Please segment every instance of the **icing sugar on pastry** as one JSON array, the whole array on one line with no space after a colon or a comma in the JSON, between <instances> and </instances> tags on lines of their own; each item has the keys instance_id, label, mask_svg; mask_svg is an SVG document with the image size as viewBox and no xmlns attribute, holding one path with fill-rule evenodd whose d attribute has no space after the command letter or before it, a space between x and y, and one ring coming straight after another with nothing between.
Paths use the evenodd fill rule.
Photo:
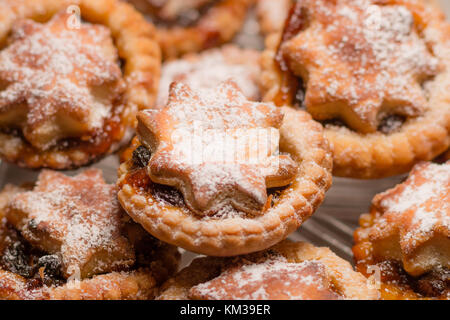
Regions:
<instances>
[{"instance_id":1,"label":"icing sugar on pastry","mask_svg":"<svg viewBox=\"0 0 450 320\"><path fill-rule=\"evenodd\" d=\"M306 88L305 105L314 118L321 120L341 117L349 127L360 132L375 132L384 113L403 115L410 117L421 115L427 109L427 99L421 85L426 80L437 73L438 61L427 48L427 44L422 40L412 13L404 6L397 5L379 6L368 0L348 1L321 1L303 1L296 3L305 17L290 17L294 23L298 19L304 19L305 28L281 45L281 53L292 71L303 78Z\"/></svg>"},{"instance_id":2,"label":"icing sugar on pastry","mask_svg":"<svg viewBox=\"0 0 450 320\"><path fill-rule=\"evenodd\" d=\"M83 23L79 29L73 30L66 28L67 14L59 14L46 24L41 24L28 20L17 21L13 29L8 46L0 52L0 88L5 87L0 92L0 125L5 126L16 126L22 129L23 134L29 143L42 151L53 146L61 139L75 137L88 138L103 126L105 118L111 116L110 110L120 101L125 88L120 69L117 64L118 58L108 29L102 26Z\"/></svg>"},{"instance_id":3,"label":"icing sugar on pastry","mask_svg":"<svg viewBox=\"0 0 450 320\"><path fill-rule=\"evenodd\" d=\"M265 104L248 101L233 82L225 82L214 90L208 89L193 91L183 83L174 83L171 87L169 101L167 107L161 110L145 110L138 114L138 132L141 142L153 152L148 166L148 173L153 182L177 187L182 193L189 208L200 215L210 215L218 212L223 206L230 205L237 209L248 213L259 214L267 202L267 188L285 186L293 180L297 172L297 164L288 156L279 154L278 148L279 128L283 118L281 111L271 104Z\"/></svg>"},{"instance_id":4,"label":"icing sugar on pastry","mask_svg":"<svg viewBox=\"0 0 450 320\"><path fill-rule=\"evenodd\" d=\"M340 295L332 290L332 285L327 277L325 265L317 261L305 261L301 263L290 263L281 256L277 259L270 259L262 263L246 264L242 266L229 269L216 278L207 282L197 285L190 290L190 297L197 299L220 300L235 300L239 299L252 300L328 300L343 299Z\"/></svg>"},{"instance_id":5,"label":"icing sugar on pastry","mask_svg":"<svg viewBox=\"0 0 450 320\"><path fill-rule=\"evenodd\" d=\"M380 291L382 299L450 299L449 277L450 271L450 206L450 162L442 164L428 163L423 162L415 166L406 181L374 197L370 214L363 214L360 219L360 227L354 232L355 244L353 248L357 270L369 277L372 273L375 265L380 269Z\"/></svg>"},{"instance_id":6,"label":"icing sugar on pastry","mask_svg":"<svg viewBox=\"0 0 450 320\"><path fill-rule=\"evenodd\" d=\"M415 228L404 235L411 240L416 238L421 234L426 234L434 230L439 222L446 228L450 230L450 164L444 165L428 164L430 165L417 167L414 172L402 186L396 190L388 191L378 196L375 201L384 212L389 212L394 215L401 215L408 211L413 213L411 221Z\"/></svg>"},{"instance_id":7,"label":"icing sugar on pastry","mask_svg":"<svg viewBox=\"0 0 450 320\"><path fill-rule=\"evenodd\" d=\"M265 251L233 258L225 258L203 257L193 260L191 264L180 271L162 286L158 299L203 299L214 300L218 299L235 300L245 299L256 300L326 300L349 299L376 299L376 288L369 286L369 281L362 275L354 271L348 262L338 257L327 248L318 248L308 243L285 240Z\"/></svg>"},{"instance_id":8,"label":"icing sugar on pastry","mask_svg":"<svg viewBox=\"0 0 450 320\"><path fill-rule=\"evenodd\" d=\"M170 85L174 81L186 83L193 89L210 88L214 88L224 81L231 79L237 84L247 98L251 100L258 100L260 96L258 81L260 75L259 60L259 55L256 51L240 49L231 45L227 45L220 49L212 49L197 55L188 55L179 60L168 62L163 65L158 98L157 105L162 106L166 104Z\"/></svg>"},{"instance_id":9,"label":"icing sugar on pastry","mask_svg":"<svg viewBox=\"0 0 450 320\"><path fill-rule=\"evenodd\" d=\"M116 198L116 187L105 183L99 170L95 169L89 169L74 177L69 177L57 172L45 170L41 173L35 188L31 191L19 193L14 197L6 210L7 219L19 231L26 240L47 252L61 254L64 274L68 277L77 273L82 278L131 266L136 261L130 242L121 234L123 225L123 212Z\"/></svg>"},{"instance_id":10,"label":"icing sugar on pastry","mask_svg":"<svg viewBox=\"0 0 450 320\"><path fill-rule=\"evenodd\" d=\"M374 209L382 215L377 219L370 230L369 236L374 245L376 255L390 255L394 258L402 260L405 270L414 275L421 274L443 264L449 266L446 246L450 235L450 162L441 165L429 163L423 163L416 166L406 181L396 187L376 196L373 201ZM399 251L385 252L384 242L392 237L399 237ZM426 257L428 251L437 254ZM426 250L426 246L431 246ZM437 245L442 242L442 245Z\"/></svg>"}]
</instances>

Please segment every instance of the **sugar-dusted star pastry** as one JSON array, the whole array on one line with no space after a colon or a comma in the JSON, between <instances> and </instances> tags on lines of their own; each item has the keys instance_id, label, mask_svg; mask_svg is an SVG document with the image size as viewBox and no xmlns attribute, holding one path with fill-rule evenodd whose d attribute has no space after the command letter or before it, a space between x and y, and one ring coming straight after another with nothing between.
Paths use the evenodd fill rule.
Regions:
<instances>
[{"instance_id":1,"label":"sugar-dusted star pastry","mask_svg":"<svg viewBox=\"0 0 450 320\"><path fill-rule=\"evenodd\" d=\"M74 177L70 177L54 171L42 171L33 190L19 194L12 200L6 211L8 220L23 236L27 241L48 252L61 254L64 273L69 276L78 271L83 278L97 273L101 273L128 267L133 264L135 258L130 245L126 238L121 235L122 221L122 212L118 202L114 201L116 190L115 186L107 184L103 180L101 172L95 169L90 169Z\"/></svg>"},{"instance_id":2,"label":"sugar-dusted star pastry","mask_svg":"<svg viewBox=\"0 0 450 320\"><path fill-rule=\"evenodd\" d=\"M89 169L74 177L70 177L53 171L42 171L35 187L28 185L21 187L8 185L0 193L0 299L68 299L72 300L87 299L153 299L160 284L177 269L180 256L178 251L175 247L162 243L151 236L125 215L117 200L116 187L105 183L99 170Z\"/></svg>"},{"instance_id":3,"label":"sugar-dusted star pastry","mask_svg":"<svg viewBox=\"0 0 450 320\"><path fill-rule=\"evenodd\" d=\"M185 299L202 300L308 300L377 299L377 291L364 276L352 269L351 265L334 254L327 248L318 248L308 243L298 242L291 242L286 240L265 251L234 258L219 258L209 257L197 258L187 267L183 269L163 285L158 299L163 300Z\"/></svg>"},{"instance_id":4,"label":"sugar-dusted star pastry","mask_svg":"<svg viewBox=\"0 0 450 320\"><path fill-rule=\"evenodd\" d=\"M238 210L253 214L260 214L268 199L266 188L287 186L297 175L297 164L288 156L278 154L279 129L283 118L281 110L269 104L254 103L247 100L234 82L227 82L204 94L200 90L198 95L183 83L176 83L171 86L168 104L163 110L144 110L138 114L138 134L142 143L153 152L148 165L148 175L154 182L175 187L181 191L189 208L200 215L213 215L228 205Z\"/></svg>"},{"instance_id":5,"label":"sugar-dusted star pastry","mask_svg":"<svg viewBox=\"0 0 450 320\"><path fill-rule=\"evenodd\" d=\"M159 74L160 56L152 26L146 22L142 16L129 5L115 0L104 0L98 7L87 1L79 1L79 13L72 13L69 1L31 0L19 1L5 0L0 3L0 25L0 132L0 157L24 167L39 168L65 169L82 166L116 150L130 139L137 109L152 107ZM114 18L119 11L122 19ZM46 16L41 15L45 10Z\"/></svg>"},{"instance_id":6,"label":"sugar-dusted star pastry","mask_svg":"<svg viewBox=\"0 0 450 320\"><path fill-rule=\"evenodd\" d=\"M119 200L131 217L157 238L193 251L209 255L224 256L236 255L261 250L285 238L313 213L330 185L330 149L322 135L321 126L310 119L305 112L278 108L270 103L249 102L233 82L228 81L213 89L192 90L184 83L174 83L171 87L168 104L165 108L140 112L138 116L138 141L134 141L135 150L131 154L131 159L123 163L119 171Z\"/></svg>"},{"instance_id":7,"label":"sugar-dusted star pastry","mask_svg":"<svg viewBox=\"0 0 450 320\"><path fill-rule=\"evenodd\" d=\"M84 25L77 33L66 29L67 14L59 14L46 24L41 24L28 20L17 21L9 40L11 44L0 52L0 82L6 85L0 94L0 111L3 125L15 125L21 130L25 138L31 145L39 150L48 150L61 140L69 137L88 136L103 126L103 117L109 113L113 100L120 100L125 89L120 69L116 63L117 57L108 29L100 26L93 26ZM104 91L105 103L100 102L93 93L95 89ZM65 120L60 122L54 120L61 118Z\"/></svg>"},{"instance_id":8,"label":"sugar-dusted star pastry","mask_svg":"<svg viewBox=\"0 0 450 320\"><path fill-rule=\"evenodd\" d=\"M450 299L450 162L441 165L430 163L421 163L415 166L406 181L387 191L379 194L373 199L371 213L362 216L360 220L361 228L355 232L355 243L354 252L358 268L366 274L370 273L369 266L378 266L381 270L383 288L381 293L385 299L406 298L435 298Z\"/></svg>"},{"instance_id":9,"label":"sugar-dusted star pastry","mask_svg":"<svg viewBox=\"0 0 450 320\"><path fill-rule=\"evenodd\" d=\"M407 172L419 160L431 160L449 147L450 112L449 97L450 78L448 54L450 46L449 26L442 13L432 2L423 0L413 1L394 0L383 3L373 0L354 1L350 0L305 0L293 2L283 31L269 37L267 41L268 48L262 58L264 73L262 77L265 100L272 101L279 105L297 105L306 109L314 119L322 122L326 127L327 136L334 146L334 170L336 175L360 178L376 178Z\"/></svg>"}]
</instances>

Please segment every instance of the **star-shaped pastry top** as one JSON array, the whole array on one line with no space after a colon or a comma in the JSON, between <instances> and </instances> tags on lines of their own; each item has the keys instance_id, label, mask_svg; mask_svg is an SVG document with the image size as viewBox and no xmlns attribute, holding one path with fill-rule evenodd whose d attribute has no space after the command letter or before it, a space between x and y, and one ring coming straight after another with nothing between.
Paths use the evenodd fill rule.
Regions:
<instances>
[{"instance_id":1,"label":"star-shaped pastry top","mask_svg":"<svg viewBox=\"0 0 450 320\"><path fill-rule=\"evenodd\" d=\"M405 270L414 275L421 274L427 270L432 264L439 265L440 261L427 261L428 265L424 271L424 266L414 263L414 257L424 245L437 246L430 251L437 252L442 252L442 257L448 266L450 259L448 248L450 236L450 161L445 164L422 163L415 167L406 181L387 191L376 196L373 201L373 209L379 213L380 217L376 221L370 232L370 240L381 242L386 239L390 241L399 241L400 252Z\"/></svg>"},{"instance_id":2,"label":"star-shaped pastry top","mask_svg":"<svg viewBox=\"0 0 450 320\"><path fill-rule=\"evenodd\" d=\"M195 299L210 300L240 300L244 299L255 300L337 300L343 298L331 288L333 288L332 283L323 264L316 261L305 261L301 263L289 263L286 259L276 258L256 263L243 263L239 266L231 267L220 275L212 280L193 287L190 291L190 297Z\"/></svg>"},{"instance_id":3,"label":"star-shaped pastry top","mask_svg":"<svg viewBox=\"0 0 450 320\"><path fill-rule=\"evenodd\" d=\"M68 277L74 275L84 278L97 274L123 269L132 265L135 260L134 251L128 240L122 235L123 221L123 212L116 197L117 191L114 185L106 184L102 177L101 171L94 169L89 169L73 177L70 177L54 171L45 170L40 174L36 185L32 191L19 193L12 199L6 211L7 220L18 230L27 241L48 253L57 254L61 257L63 273Z\"/></svg>"},{"instance_id":4,"label":"star-shaped pastry top","mask_svg":"<svg viewBox=\"0 0 450 320\"><path fill-rule=\"evenodd\" d=\"M290 70L303 79L306 91L304 103L315 119L322 120L340 118L352 129L365 133L376 131L381 119L388 115L397 115L412 117L420 115L427 107L427 100L422 85L425 80L436 74L438 67L438 60L430 53L425 42L420 37L413 15L405 6L395 5L374 5L375 1L369 0L334 1L326 0L307 0L296 2L296 14L290 17L292 24L298 25L299 19L303 19L303 28L296 34L282 43L280 51Z\"/></svg>"},{"instance_id":5,"label":"star-shaped pastry top","mask_svg":"<svg viewBox=\"0 0 450 320\"><path fill-rule=\"evenodd\" d=\"M184 83L172 83L167 106L160 110L144 110L138 114L138 133L141 143L153 152L148 165L148 173L153 182L176 187L181 191L188 207L198 215L210 215L227 212L232 207L250 214L261 214L268 198L266 188L286 186L296 177L297 165L290 157L279 153L279 128L282 123L283 116L280 110L273 105L248 101L233 81L228 81L213 89L205 89L194 92Z\"/></svg>"},{"instance_id":6,"label":"star-shaped pastry top","mask_svg":"<svg viewBox=\"0 0 450 320\"><path fill-rule=\"evenodd\" d=\"M24 136L30 144L41 150L48 149L64 138L79 138L86 140L103 127L104 119L109 116L113 106L121 101L121 97L125 89L118 63L118 57L109 30L102 26L82 23L79 29L67 28L68 14L59 14L47 23L42 24L27 20L18 21L13 27L8 46L0 51L0 126L8 128L21 129Z\"/></svg>"}]
</instances>

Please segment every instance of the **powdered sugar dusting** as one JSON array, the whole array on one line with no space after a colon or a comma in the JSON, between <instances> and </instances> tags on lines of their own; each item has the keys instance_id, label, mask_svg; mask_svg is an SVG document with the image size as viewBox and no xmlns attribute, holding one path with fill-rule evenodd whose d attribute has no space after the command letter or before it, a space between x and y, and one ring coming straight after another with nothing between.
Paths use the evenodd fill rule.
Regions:
<instances>
[{"instance_id":1,"label":"powdered sugar dusting","mask_svg":"<svg viewBox=\"0 0 450 320\"><path fill-rule=\"evenodd\" d=\"M389 215L396 219L403 221L403 225L410 225L403 235L403 240L414 246L415 241L426 235L430 235L439 228L450 230L450 163L440 165L431 164L421 165L415 169L406 182L380 195L381 199L380 204L381 208Z\"/></svg>"},{"instance_id":2,"label":"powdered sugar dusting","mask_svg":"<svg viewBox=\"0 0 450 320\"><path fill-rule=\"evenodd\" d=\"M13 199L11 206L26 215L26 220L22 222L24 226L21 230L24 237L31 242L39 242L44 233L48 241L38 244L51 252L60 253L66 274L70 275L81 270L84 277L88 273L96 273L121 264L128 265L134 256L127 251L127 244L121 236L121 222L122 212L116 196L116 186L105 184L98 170L89 170L73 178L51 171L43 171L34 190L20 194ZM95 269L87 271L83 269L93 259L97 259ZM96 258L96 252L102 252L102 257ZM111 255L115 255L115 259L112 259ZM108 261L108 265L101 264Z\"/></svg>"},{"instance_id":3,"label":"powdered sugar dusting","mask_svg":"<svg viewBox=\"0 0 450 320\"><path fill-rule=\"evenodd\" d=\"M218 277L208 282L197 285L190 291L194 296L209 299L263 300L272 299L304 300L323 299L337 299L341 298L338 294L333 291L328 281L324 265L317 261L305 261L301 263L291 263L282 257L275 257L259 263L244 263L242 266L228 269Z\"/></svg>"},{"instance_id":4,"label":"powdered sugar dusting","mask_svg":"<svg viewBox=\"0 0 450 320\"><path fill-rule=\"evenodd\" d=\"M26 20L18 22L13 28L9 46L0 52L0 83L7 83L6 89L0 92L0 113L14 125L22 128L25 137L36 147L44 149L49 148L61 138L85 135L103 126L104 120L110 114L113 102L124 88L121 82L121 71L116 63L117 55L108 29L101 26L82 24L81 29L67 29L65 25L67 18L66 14L58 14L48 24L41 24ZM63 126L58 125L58 117L70 119L72 124L69 129L66 121ZM11 116L12 111L17 116ZM23 118L20 113L26 114ZM111 85L110 89L105 85Z\"/></svg>"},{"instance_id":5,"label":"powdered sugar dusting","mask_svg":"<svg viewBox=\"0 0 450 320\"><path fill-rule=\"evenodd\" d=\"M260 93L258 83L258 78L260 75L260 69L258 63L258 54L252 51L242 50L231 46L220 49L212 49L196 56L191 56L175 61L165 63L163 67L157 103L157 105L161 107L165 105L167 101L170 84L175 81L181 81L185 83L195 90L205 88L215 88L222 82L230 79L234 81L243 92L248 99L255 100L259 99Z\"/></svg>"},{"instance_id":6,"label":"powdered sugar dusting","mask_svg":"<svg viewBox=\"0 0 450 320\"><path fill-rule=\"evenodd\" d=\"M428 106L425 93L421 84L438 72L438 61L428 49L426 44L417 31L412 13L404 6L394 5L373 5L374 1L366 0L338 1L335 5L332 1L304 1L309 9L309 14L315 18L310 26L284 45L285 54L289 57L295 70L298 64L307 69L309 74L305 102L307 106L325 104L338 101L343 103L354 111L365 125L370 125L372 131L376 130L378 122L383 117L379 113L387 112L409 116L417 116L424 112ZM365 126L346 123L359 130Z\"/></svg>"},{"instance_id":7,"label":"powdered sugar dusting","mask_svg":"<svg viewBox=\"0 0 450 320\"><path fill-rule=\"evenodd\" d=\"M202 89L194 91L183 83L176 83L171 86L170 96L167 108L160 110L144 110L139 115L140 125L138 131L141 141L154 151L148 166L151 179L158 183L176 186L183 194L188 208L201 215L212 215L219 212L223 215L223 208L229 205L247 213L260 214L267 200L267 195L266 176L278 177L283 174L286 185L296 176L297 166L288 156L283 157L284 162L280 162L278 129L282 120L282 113L272 104L266 104L248 101L233 82L226 82L214 89ZM141 124L145 125L153 134L162 139L156 143L150 136Z\"/></svg>"}]
</instances>

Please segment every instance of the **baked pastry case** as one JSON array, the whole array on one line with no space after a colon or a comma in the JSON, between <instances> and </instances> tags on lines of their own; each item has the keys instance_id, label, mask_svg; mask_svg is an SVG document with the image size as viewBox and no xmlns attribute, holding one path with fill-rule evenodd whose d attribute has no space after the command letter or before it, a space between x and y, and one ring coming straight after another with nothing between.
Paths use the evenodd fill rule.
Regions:
<instances>
[{"instance_id":1,"label":"baked pastry case","mask_svg":"<svg viewBox=\"0 0 450 320\"><path fill-rule=\"evenodd\" d=\"M364 246L369 242L366 230L372 227L367 221L383 223L377 220L385 213L379 208L382 196L402 188L402 182L408 187L408 183L413 183L417 172L427 169L424 164L408 163L398 172L406 172L398 175L395 168L377 168L376 173L360 174L359 179L351 178L359 175L361 171L345 168L337 172L332 172L331 165L332 159L331 148L326 141L327 134L322 132L322 126L316 127L313 120L319 121L304 110L299 111L292 108L282 107L285 114L284 122L279 121L274 125L266 125L280 130L281 141L291 138L288 133L295 132L300 136L310 134L320 142L299 144L298 154L290 148L284 148L280 142L280 148L284 157L288 158L286 165L283 169L285 175L293 175L286 178L288 182L273 185L274 188L282 188L291 183L294 185L292 194L299 193L309 200L305 205L310 211L301 212L300 204L287 201L280 204L281 210L275 205L271 208L265 208L264 203L269 202L276 203L272 199L272 194L264 194L264 200L257 209L239 207L235 210L247 211L256 216L256 221L261 210L268 216L272 215L285 224L280 227L283 231L275 231L271 235L269 231L264 230L264 236L255 241L241 242L237 244L233 242L236 234L251 236L234 226L237 231L231 235L225 230L218 235L213 233L206 235L196 229L192 234L186 233L183 238L174 238L182 232L169 224L156 225L167 217L169 210L159 217L158 213L135 209L140 206L135 200L136 196L132 192L139 193L139 189L146 188L140 185L130 191L134 187L132 183L128 183L129 176L140 170L145 174L151 171L146 166L152 161L147 161L142 165L136 165L136 156L138 148L148 148L154 152L158 147L152 145L155 132L161 128L152 128L159 119L152 116L150 112L146 113L144 105L150 104L163 115L163 106L178 103L176 91L183 91L185 95L193 95L190 90L195 91L196 87L211 87L218 91L227 85L233 86L240 86L243 92L237 93L233 91L231 95L237 99L238 103L246 105L247 99L253 101L264 101L251 108L262 107L267 115L273 113L271 109L265 109L264 93L259 92L260 84L259 74L264 67L257 63L261 57L263 51L266 46L264 42L270 41L270 35L281 33L282 25L279 20L287 17L281 17L289 4L289 0L280 1L281 8L271 16L271 1L260 0L262 6L250 9L257 0L234 1L230 0L222 1L218 7L228 7L237 12L235 17L224 9L216 9L212 1L186 1L185 6L202 6L206 3L218 12L211 13L202 12L207 17L199 19L198 25L194 24L189 28L182 24L178 25L175 18L183 8L180 1L167 1L168 5L162 7L154 6L152 0L127 0L127 6L133 4L142 15L146 16L147 20L155 24L141 33L149 33L148 43L133 49L129 46L136 44L143 35L138 33L137 39L122 44L117 30L113 30L114 42L108 43L107 51L111 45L123 44L118 49L119 57L115 51L111 62L113 71L119 66L123 69L123 64L129 63L130 68L148 68L142 72L148 78L137 80L130 74L112 85L119 87L109 90L119 90L118 96L126 93L137 96L121 117L122 135L116 139L113 146L107 148L97 156L91 159L82 160L78 163L71 160L69 164L47 165L53 163L43 161L44 165L30 165L31 160L24 164L18 162L21 155L16 155L11 162L15 162L19 165L0 160L0 190L9 185L24 186L29 192L34 186L29 184L40 180L42 173L38 168L65 169L60 172L69 177L84 176L90 170L94 170L94 175L102 175L104 184L117 185L119 192L119 202L126 213L135 221L138 235L146 231L152 236L150 242L157 241L157 247L168 246L163 249L167 251L157 263L166 264L170 270L166 275L160 268L164 269L164 265L158 267L154 270L141 274L134 267L126 266L123 278L116 277L115 268L99 271L88 271L80 276L92 279L83 281L90 289L86 291L86 299L106 299L110 293L106 290L99 293L94 289L102 286L101 281L117 281L118 286L151 281L158 283L143 289L145 294L112 295L112 299L155 299L163 300L186 299L206 299L215 300L238 299L301 299L306 292L309 299L376 299L380 298L393 299L413 299L427 297L449 299L450 295L448 288L440 290L440 294L435 294L434 279L418 284L426 287L423 292L433 291L428 295L417 294L416 287L408 288L404 293L402 288L385 288L391 284L382 283L383 287L386 292L380 295L368 281L372 274L373 270L366 270L360 260L367 258ZM182 224L192 223L199 229L205 228L207 216L215 213L209 206L206 210L193 200L188 200L187 194L194 198L195 194L192 190L186 193L182 191L187 207L177 208L178 216L183 215ZM302 164L295 159L306 158L301 152L310 148L317 152L309 159L320 172L315 172L312 168L310 174L299 177L296 181L293 177ZM201 19L213 21L212 28L222 29L228 21L231 34L220 33L214 34L217 39L212 39L195 36L207 25ZM66 284L62 284L47 295L54 299L83 299L82 295L73 291L65 291ZM320 284L319 288L306 284L297 291L291 288L283 287L283 281L296 281L303 277L312 277L315 282ZM238 277L251 278L253 272L257 272L261 277L261 282L248 282L245 287L235 290L237 283L233 282ZM448 201L448 174L435 167L436 172L446 180L438 187L447 192L442 195L442 201ZM449 166L449 150L432 162L431 166ZM128 57L124 59L121 55L122 50L141 50L143 57ZM443 263L447 271L439 273L440 285L450 286L448 278L448 265ZM309 179L306 184L316 183L315 194L310 200L307 195L310 190L300 183ZM438 0L448 19L450 19L450 0ZM290 206L296 215L301 215L300 221L288 221L293 218L286 213L280 211ZM160 80L160 87L164 88L164 92L157 92L152 75L156 75ZM189 85L180 89L170 83L183 80ZM204 77L209 69L221 75L211 79ZM17 33L26 33L35 27L25 25ZM42 298L40 295L15 296L24 299ZM187 99L182 103L186 105L191 104L197 106L200 102ZM159 180L150 174L154 183L167 184L163 178ZM211 96L205 94L205 103L213 106L216 100L206 100ZM290 195L291 190L282 189L279 193L286 197ZM136 127L137 135L133 140L128 130L133 131ZM188 110L193 113L203 113L194 107ZM226 81L234 77L240 77L236 83ZM281 273L281 278L271 278L273 273ZM283 137L286 125L292 129ZM105 276L98 284L94 283L99 276ZM66 271L64 277L68 278L74 275ZM161 51L154 49L159 40ZM425 77L434 76L435 68ZM93 20L103 20L92 13ZM146 54L150 61L140 61ZM392 2L406 2L410 0L392 0ZM448 202L443 204L444 210L448 210ZM220 201L220 194L214 194L212 198L216 197ZM249 125L244 121L235 125ZM450 255L449 248L442 255ZM155 196L147 201L158 201ZM448 240L443 239L444 246L448 245ZM38 182L34 188L40 187L42 182ZM179 247L180 256L176 251L175 246ZM228 283L228 286L221 287L221 283ZM218 43L212 45L207 41L214 41ZM3 88L0 77L0 93ZM384 173L390 177L380 178ZM215 237L222 240L212 242ZM287 223L281 217L284 213ZM447 220L445 228L450 229ZM434 2L434 0L422 0L426 2ZM4 204L0 198L0 208ZM276 120L266 119L267 123ZM264 287L263 294L258 290ZM400 271L409 273L409 269ZM93 281L92 287L87 281ZM248 12L246 21L243 21L246 14ZM137 30L130 30L130 35ZM131 140L131 147L126 147ZM3 216L0 212L0 223ZM186 210L194 213L186 214ZM412 59L417 58L412 53ZM433 173L427 179L432 179ZM183 203L183 198L177 195ZM417 269L412 268L412 274ZM381 265L383 261L376 261ZM432 288L427 287L430 282ZM295 145L296 140L290 143ZM369 220L368 215L373 215ZM445 30L450 31L450 27ZM0 238L2 233L0 229Z\"/></svg>"}]
</instances>

